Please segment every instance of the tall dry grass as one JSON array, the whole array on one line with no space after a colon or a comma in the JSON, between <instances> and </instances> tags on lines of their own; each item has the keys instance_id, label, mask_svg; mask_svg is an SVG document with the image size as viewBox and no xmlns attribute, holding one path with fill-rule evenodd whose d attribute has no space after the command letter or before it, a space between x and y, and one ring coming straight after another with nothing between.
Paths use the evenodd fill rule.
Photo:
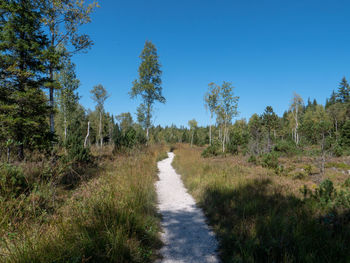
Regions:
<instances>
[{"instance_id":1,"label":"tall dry grass","mask_svg":"<svg viewBox=\"0 0 350 263\"><path fill-rule=\"evenodd\" d=\"M322 207L315 198L304 198L301 192L303 185L308 185L311 189L315 184L310 180L297 180L287 176L277 176L274 171L246 163L246 158L239 156L208 158L201 158L202 148L191 148L185 145L177 145L176 155L173 165L182 176L184 183L203 209L219 239L220 245L220 254L223 262L350 262L350 214L349 209L338 210L334 207L330 209Z\"/></svg>"},{"instance_id":2,"label":"tall dry grass","mask_svg":"<svg viewBox=\"0 0 350 263\"><path fill-rule=\"evenodd\" d=\"M155 207L156 197L154 186L157 172L156 161L165 151L164 146L151 146L143 150L135 150L132 154L107 158L100 164L105 168L88 182L83 183L78 187L65 193L65 196L61 198L63 203L57 211L41 220L25 224L12 233L2 233L0 256L0 262L116 262L152 262L157 256L156 252L161 244L158 236L159 228L159 218Z\"/></svg>"}]
</instances>

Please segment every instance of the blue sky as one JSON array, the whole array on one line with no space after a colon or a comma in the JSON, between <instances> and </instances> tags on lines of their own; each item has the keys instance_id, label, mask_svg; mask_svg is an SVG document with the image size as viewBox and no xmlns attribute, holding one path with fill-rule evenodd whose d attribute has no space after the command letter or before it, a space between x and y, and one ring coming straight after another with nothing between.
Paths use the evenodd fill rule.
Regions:
<instances>
[{"instance_id":1,"label":"blue sky","mask_svg":"<svg viewBox=\"0 0 350 263\"><path fill-rule=\"evenodd\" d=\"M294 91L300 94L306 102L308 97L315 98L322 104L344 76L350 77L350 2L337 0L328 1L300 0L177 0L129 0L125 1L101 0L100 7L92 16L92 23L83 27L83 31L90 35L95 44L87 54L79 54L72 58L77 66L77 73L82 84L79 90L82 104L88 108L95 108L88 92L96 84L103 84L112 96L106 101L106 110L114 114L125 112L135 113L140 101L130 100L128 93L137 74L140 53L146 40L150 40L156 45L162 66L163 91L168 103L164 105L156 103L154 124L167 125L187 125L188 120L194 118L202 125L209 124L209 116L203 107L203 97L209 82L220 84L224 81L231 81L236 88L235 92L240 97L239 104L240 118L248 118L254 113L262 113L265 107L270 104L280 116L288 107Z\"/></svg>"}]
</instances>

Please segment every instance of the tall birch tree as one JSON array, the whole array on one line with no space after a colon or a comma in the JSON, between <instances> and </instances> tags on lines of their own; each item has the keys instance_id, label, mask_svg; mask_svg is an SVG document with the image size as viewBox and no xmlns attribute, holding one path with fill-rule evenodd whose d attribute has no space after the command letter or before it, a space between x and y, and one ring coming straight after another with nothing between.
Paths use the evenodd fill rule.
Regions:
<instances>
[{"instance_id":1,"label":"tall birch tree","mask_svg":"<svg viewBox=\"0 0 350 263\"><path fill-rule=\"evenodd\" d=\"M218 104L216 111L216 114L222 122L223 129L222 130L222 151L225 152L225 147L228 141L228 128L229 124L233 121L231 120L238 115L238 103L239 97L234 95L234 88L231 82L223 82L222 86L220 88Z\"/></svg>"},{"instance_id":2,"label":"tall birch tree","mask_svg":"<svg viewBox=\"0 0 350 263\"><path fill-rule=\"evenodd\" d=\"M90 92L92 95L91 99L92 98L96 104L96 111L98 112L99 116L99 123L98 134L100 141L100 147L103 147L103 143L102 124L102 117L104 114L104 104L106 100L109 96L106 89L100 84L95 86L94 86L92 90Z\"/></svg>"},{"instance_id":3,"label":"tall birch tree","mask_svg":"<svg viewBox=\"0 0 350 263\"><path fill-rule=\"evenodd\" d=\"M146 41L144 48L140 56L141 62L138 72L139 74L139 78L133 82L132 91L129 93L132 99L141 95L143 102L138 108L138 113L137 113L139 122L143 125L146 130L146 137L149 141L149 129L151 126L153 104L157 101L161 103L165 103L166 101L162 94L162 82L161 78L162 72L160 68L159 57L155 45L150 41Z\"/></svg>"},{"instance_id":4,"label":"tall birch tree","mask_svg":"<svg viewBox=\"0 0 350 263\"><path fill-rule=\"evenodd\" d=\"M298 145L300 140L300 136L298 130L299 130L300 120L300 116L301 116L304 104L303 100L299 94L295 93L294 94L291 102L290 109L293 118L292 129L292 136L296 144Z\"/></svg>"},{"instance_id":5,"label":"tall birch tree","mask_svg":"<svg viewBox=\"0 0 350 263\"><path fill-rule=\"evenodd\" d=\"M212 120L217 109L218 100L220 89L220 87L214 83L210 83L208 86L208 90L204 98L205 104L204 104L206 109L209 110L210 114L209 134L209 143L211 146L212 142Z\"/></svg>"}]
</instances>

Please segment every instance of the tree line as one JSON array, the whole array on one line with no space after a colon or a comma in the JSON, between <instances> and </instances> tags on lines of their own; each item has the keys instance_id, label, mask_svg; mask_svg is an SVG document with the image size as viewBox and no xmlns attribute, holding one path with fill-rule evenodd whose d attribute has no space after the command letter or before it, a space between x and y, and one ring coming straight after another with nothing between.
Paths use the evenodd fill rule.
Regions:
<instances>
[{"instance_id":1,"label":"tree line","mask_svg":"<svg viewBox=\"0 0 350 263\"><path fill-rule=\"evenodd\" d=\"M139 77L132 84L130 94L131 98L141 97L142 101L137 110L137 124L132 119L131 114L127 112L116 115L106 112L104 105L109 96L107 89L101 84L94 86L90 91L91 97L95 104L95 110L86 109L79 103L80 97L78 93L80 82L76 75L76 66L72 61L72 56L78 52L87 51L94 44L88 35L79 33L79 28L83 25L91 22L91 14L98 6L97 2L88 3L84 1L40 0L31 1L27 0L8 0L0 2L0 141L1 157L6 156L7 162L16 159L20 161L24 160L36 152L52 155L63 150L65 158L80 162L88 162L90 158L89 149L92 144L101 148L106 144L114 145L115 152L141 144L145 144L150 140L149 131L152 125L153 106L156 101L163 103L166 101L162 94L162 85L160 65L156 47L151 41L146 41L145 46L140 56Z\"/></svg>"}]
</instances>

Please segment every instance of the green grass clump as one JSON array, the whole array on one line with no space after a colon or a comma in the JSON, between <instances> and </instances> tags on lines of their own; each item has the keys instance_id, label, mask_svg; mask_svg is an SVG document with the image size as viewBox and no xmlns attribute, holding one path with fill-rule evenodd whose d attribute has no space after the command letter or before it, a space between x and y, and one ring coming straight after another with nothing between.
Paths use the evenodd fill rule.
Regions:
<instances>
[{"instance_id":1,"label":"green grass clump","mask_svg":"<svg viewBox=\"0 0 350 263\"><path fill-rule=\"evenodd\" d=\"M347 170L350 170L350 165L347 164L342 162L337 163L335 162L329 162L325 164L325 168L333 168L333 167L335 168Z\"/></svg>"}]
</instances>

